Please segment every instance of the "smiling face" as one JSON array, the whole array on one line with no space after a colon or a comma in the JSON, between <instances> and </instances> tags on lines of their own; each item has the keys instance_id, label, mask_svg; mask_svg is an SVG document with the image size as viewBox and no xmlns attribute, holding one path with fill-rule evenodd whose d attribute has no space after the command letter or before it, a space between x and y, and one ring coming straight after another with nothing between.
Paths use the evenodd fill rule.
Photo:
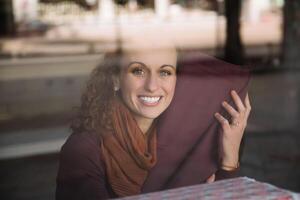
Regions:
<instances>
[{"instance_id":1,"label":"smiling face","mask_svg":"<svg viewBox=\"0 0 300 200\"><path fill-rule=\"evenodd\" d=\"M135 52L126 54L125 64L121 71L119 79L121 95L123 101L133 114L138 123L142 123L145 121L152 121L160 115L169 105L173 97L176 83L176 60L177 60L175 51L169 50L157 50L153 52L147 51Z\"/></svg>"}]
</instances>

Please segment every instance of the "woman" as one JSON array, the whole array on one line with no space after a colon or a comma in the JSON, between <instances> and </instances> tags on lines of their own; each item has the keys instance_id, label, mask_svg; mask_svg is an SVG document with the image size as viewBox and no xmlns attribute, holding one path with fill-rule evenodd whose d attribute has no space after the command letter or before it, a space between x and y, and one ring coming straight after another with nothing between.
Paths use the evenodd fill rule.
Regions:
<instances>
[{"instance_id":1,"label":"woman","mask_svg":"<svg viewBox=\"0 0 300 200\"><path fill-rule=\"evenodd\" d=\"M110 60L94 70L88 83L87 88L83 96L79 115L72 125L73 133L64 145L61 151L56 194L56 199L102 199L139 194L145 192L170 188L170 186L160 186L152 180L158 180L157 174L161 165L156 165L159 161L157 156L160 151L159 140L160 131L157 131L158 118L171 103L175 91L176 79L176 53L174 49L169 48L152 49L142 48L142 50L128 49L117 59L107 56L104 60ZM250 109L248 97L243 103L237 94L233 91L232 96L238 109L234 108L225 102L224 107L234 119L231 125L221 114L216 113L215 117L222 125L222 169L233 175L238 167L238 155L239 147ZM210 170L210 177L205 177L205 181L210 182L214 181L216 170ZM173 185L175 187L191 184L187 182ZM198 183L204 182L200 178ZM164 181L170 178L166 177Z\"/></svg>"}]
</instances>

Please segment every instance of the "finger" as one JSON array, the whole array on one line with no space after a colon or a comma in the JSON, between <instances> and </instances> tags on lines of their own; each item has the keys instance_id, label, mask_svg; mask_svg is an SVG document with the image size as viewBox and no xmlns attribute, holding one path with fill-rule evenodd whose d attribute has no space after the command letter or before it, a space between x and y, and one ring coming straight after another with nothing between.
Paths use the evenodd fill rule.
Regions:
<instances>
[{"instance_id":1,"label":"finger","mask_svg":"<svg viewBox=\"0 0 300 200\"><path fill-rule=\"evenodd\" d=\"M251 110L251 106L248 93L247 92L245 99L245 104L247 112L247 114L248 116Z\"/></svg>"},{"instance_id":2,"label":"finger","mask_svg":"<svg viewBox=\"0 0 300 200\"><path fill-rule=\"evenodd\" d=\"M235 103L237 107L239 112L243 112L245 111L245 107L242 101L239 96L235 90L232 90L231 93L232 99L233 97L234 103Z\"/></svg>"},{"instance_id":3,"label":"finger","mask_svg":"<svg viewBox=\"0 0 300 200\"><path fill-rule=\"evenodd\" d=\"M230 125L227 119L222 116L221 114L217 113L215 113L216 120L217 119L220 123L221 125L223 130L226 131L230 129Z\"/></svg>"},{"instance_id":4,"label":"finger","mask_svg":"<svg viewBox=\"0 0 300 200\"><path fill-rule=\"evenodd\" d=\"M215 181L215 174L212 174L206 181L206 183L211 183Z\"/></svg>"},{"instance_id":5,"label":"finger","mask_svg":"<svg viewBox=\"0 0 300 200\"><path fill-rule=\"evenodd\" d=\"M238 118L239 116L238 110L237 112L231 105L230 105L225 101L221 103L223 104L222 105L230 115L234 118Z\"/></svg>"}]
</instances>

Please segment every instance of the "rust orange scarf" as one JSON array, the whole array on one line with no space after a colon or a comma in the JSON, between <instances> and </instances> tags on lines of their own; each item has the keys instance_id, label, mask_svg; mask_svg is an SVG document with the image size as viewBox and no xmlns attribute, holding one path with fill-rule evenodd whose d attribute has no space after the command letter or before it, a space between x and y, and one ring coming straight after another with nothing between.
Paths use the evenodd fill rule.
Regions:
<instances>
[{"instance_id":1,"label":"rust orange scarf","mask_svg":"<svg viewBox=\"0 0 300 200\"><path fill-rule=\"evenodd\" d=\"M146 134L141 131L129 110L121 102L117 101L114 103L113 118L113 132L104 136L102 140L102 147L101 147L109 183L116 194L121 197L139 194L142 186L148 174L148 171L156 164L156 130L154 122Z\"/></svg>"}]
</instances>

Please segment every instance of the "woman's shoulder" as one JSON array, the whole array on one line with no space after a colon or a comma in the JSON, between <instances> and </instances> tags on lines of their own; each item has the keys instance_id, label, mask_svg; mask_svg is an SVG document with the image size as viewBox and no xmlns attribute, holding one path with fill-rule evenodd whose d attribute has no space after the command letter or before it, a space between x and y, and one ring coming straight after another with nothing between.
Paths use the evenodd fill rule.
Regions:
<instances>
[{"instance_id":1,"label":"woman's shoulder","mask_svg":"<svg viewBox=\"0 0 300 200\"><path fill-rule=\"evenodd\" d=\"M96 150L95 149L95 148L99 149L100 147L100 139L96 133L92 132L81 132L75 133L73 132L67 139L63 146L62 145L61 152L76 151Z\"/></svg>"},{"instance_id":2,"label":"woman's shoulder","mask_svg":"<svg viewBox=\"0 0 300 200\"><path fill-rule=\"evenodd\" d=\"M94 133L81 132L83 133L73 133L70 135L61 149L59 161L59 167L57 176L56 180L57 184L56 195L56 199L107 199L109 196L110 189L107 183L105 170L105 166L101 157L101 149L99 137Z\"/></svg>"},{"instance_id":3,"label":"woman's shoulder","mask_svg":"<svg viewBox=\"0 0 300 200\"><path fill-rule=\"evenodd\" d=\"M72 169L72 171L77 170L99 170L103 169L103 161L101 157L101 151L100 140L96 133L84 132L79 133L72 133L68 138L65 143L62 147L60 153L60 168L67 169Z\"/></svg>"}]
</instances>

